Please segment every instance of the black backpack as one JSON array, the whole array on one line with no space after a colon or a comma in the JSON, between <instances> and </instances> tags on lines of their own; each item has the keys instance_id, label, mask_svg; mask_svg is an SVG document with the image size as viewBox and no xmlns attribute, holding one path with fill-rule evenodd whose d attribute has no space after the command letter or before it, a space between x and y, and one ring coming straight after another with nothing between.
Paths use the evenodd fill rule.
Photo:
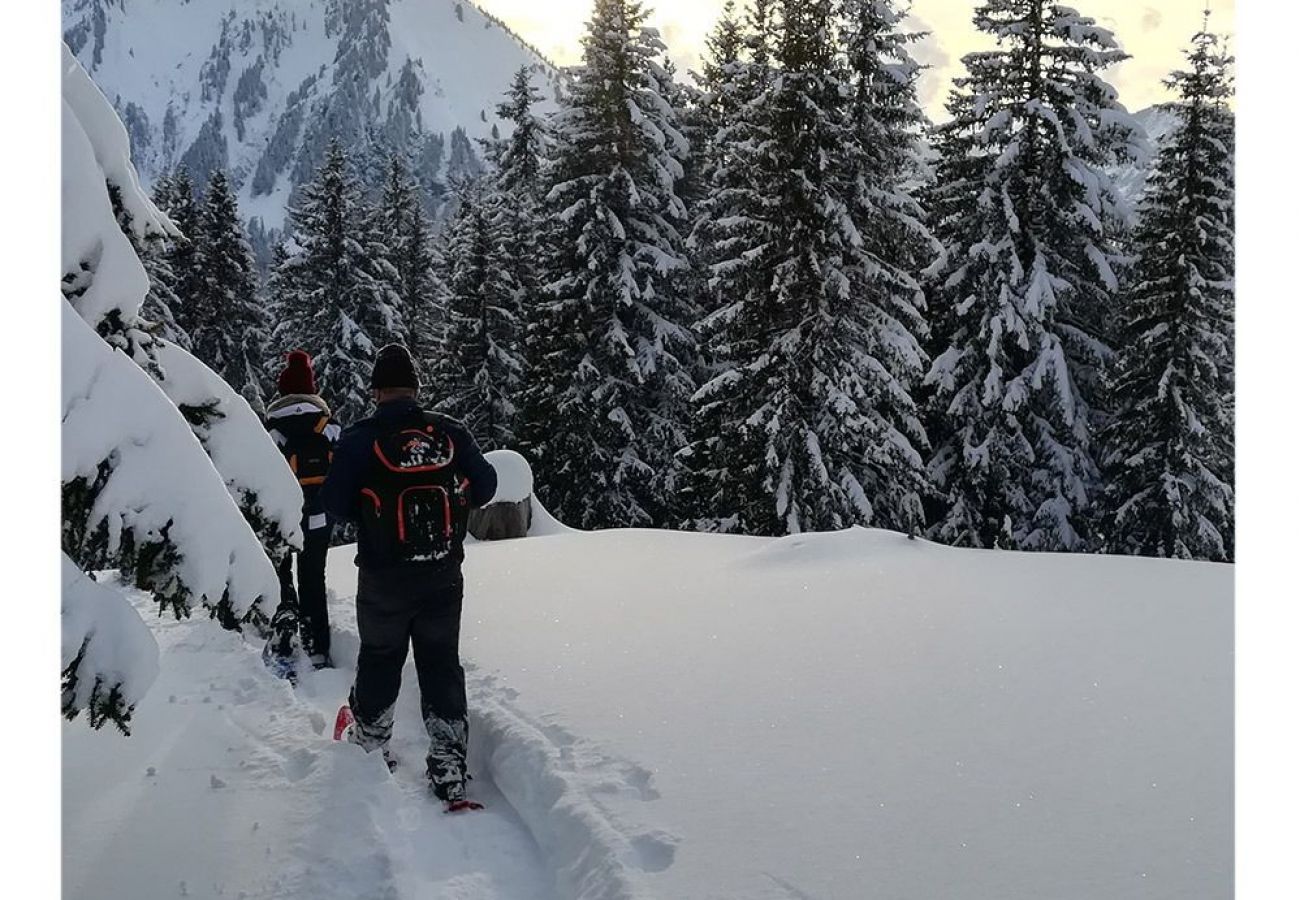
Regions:
<instances>
[{"instance_id":1,"label":"black backpack","mask_svg":"<svg viewBox=\"0 0 1300 900\"><path fill-rule=\"evenodd\" d=\"M458 474L455 443L431 414L425 413L378 437L373 443L370 476L362 493L362 524L372 545L386 558L395 562L434 562L446 558L462 545L467 529L469 510L468 481Z\"/></svg>"},{"instance_id":2,"label":"black backpack","mask_svg":"<svg viewBox=\"0 0 1300 900\"><path fill-rule=\"evenodd\" d=\"M296 435L291 439L288 460L290 467L301 486L319 486L325 481L333 456L333 444L323 433L330 420L323 414L313 429L308 433Z\"/></svg>"}]
</instances>

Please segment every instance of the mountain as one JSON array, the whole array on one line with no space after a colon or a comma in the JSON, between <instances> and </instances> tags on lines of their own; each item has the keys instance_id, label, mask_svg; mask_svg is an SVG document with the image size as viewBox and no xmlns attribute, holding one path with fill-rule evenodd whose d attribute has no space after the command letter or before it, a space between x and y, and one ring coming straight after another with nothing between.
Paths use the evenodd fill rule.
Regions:
<instances>
[{"instance_id":1,"label":"mountain","mask_svg":"<svg viewBox=\"0 0 1300 900\"><path fill-rule=\"evenodd\" d=\"M133 160L146 186L179 164L186 165L200 186L214 167L228 168L254 232L280 227L293 191L311 177L332 137L340 137L368 176L377 172L391 148L409 152L436 208L449 177L478 168L476 140L507 130L494 111L517 68L528 65L541 92L551 98L560 83L560 71L493 17L464 0L63 0L64 40L117 109L130 133Z\"/></svg>"},{"instance_id":2,"label":"mountain","mask_svg":"<svg viewBox=\"0 0 1300 900\"><path fill-rule=\"evenodd\" d=\"M1117 187L1122 196L1136 209L1144 189L1147 176L1165 140L1178 125L1178 118L1173 112L1160 106L1152 106L1133 113L1133 118L1146 134L1148 143L1145 151L1138 159L1113 171Z\"/></svg>"}]
</instances>

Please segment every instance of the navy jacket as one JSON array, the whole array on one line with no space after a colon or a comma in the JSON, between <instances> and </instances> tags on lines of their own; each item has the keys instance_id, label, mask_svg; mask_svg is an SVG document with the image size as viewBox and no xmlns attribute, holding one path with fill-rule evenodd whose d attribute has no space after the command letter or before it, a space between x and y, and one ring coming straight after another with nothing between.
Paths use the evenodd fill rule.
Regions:
<instances>
[{"instance_id":1,"label":"navy jacket","mask_svg":"<svg viewBox=\"0 0 1300 900\"><path fill-rule=\"evenodd\" d=\"M380 404L372 416L357 422L344 430L337 445L329 474L322 488L321 497L326 511L333 519L359 524L362 494L374 464L373 444L378 437L400 426L403 422L422 414L422 408L415 399L402 399ZM470 432L457 420L434 413L434 420L451 439L456 449L455 464L457 472L469 481L470 505L474 508L486 505L496 493L497 473L484 456ZM363 528L358 535L357 564L364 569L382 568L389 565L369 542ZM453 555L437 563L426 563L422 565L459 567L464 552L458 547Z\"/></svg>"}]
</instances>

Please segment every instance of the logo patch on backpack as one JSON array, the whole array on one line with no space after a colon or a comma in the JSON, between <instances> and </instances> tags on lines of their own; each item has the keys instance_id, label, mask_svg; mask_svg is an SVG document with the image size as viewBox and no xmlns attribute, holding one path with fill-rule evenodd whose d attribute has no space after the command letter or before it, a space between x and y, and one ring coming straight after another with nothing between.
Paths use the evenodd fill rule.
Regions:
<instances>
[{"instance_id":1,"label":"logo patch on backpack","mask_svg":"<svg viewBox=\"0 0 1300 900\"><path fill-rule=\"evenodd\" d=\"M468 520L468 502L462 480L457 478L454 465L456 450L453 440L432 422L420 422L395 430L376 439L373 445L374 464L370 486L362 492L369 502L362 504L373 542L383 547L388 557L395 561L435 561L446 557L463 540Z\"/></svg>"}]
</instances>

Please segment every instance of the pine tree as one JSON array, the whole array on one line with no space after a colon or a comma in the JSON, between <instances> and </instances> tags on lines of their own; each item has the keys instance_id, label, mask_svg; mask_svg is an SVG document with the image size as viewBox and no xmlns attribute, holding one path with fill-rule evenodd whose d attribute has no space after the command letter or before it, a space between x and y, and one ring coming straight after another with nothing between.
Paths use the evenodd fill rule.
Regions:
<instances>
[{"instance_id":1,"label":"pine tree","mask_svg":"<svg viewBox=\"0 0 1300 900\"><path fill-rule=\"evenodd\" d=\"M911 530L919 521L925 438L910 392L925 359L914 332L921 327L915 282L892 260L876 255L887 243L883 231L911 225L903 213L915 205L902 195L896 178L885 181L868 169L873 143L903 138L884 128L868 133L850 102L852 82L837 43L841 26L835 2L779 3L775 15L750 16L769 32L749 34L747 56L734 81L742 92L758 87L718 135L720 165L697 232L711 269L716 310L701 323L717 375L699 391L696 440L688 452L703 528L773 535L872 524Z\"/></svg>"},{"instance_id":2,"label":"pine tree","mask_svg":"<svg viewBox=\"0 0 1300 900\"><path fill-rule=\"evenodd\" d=\"M518 395L524 368L519 349L520 314L507 263L508 245L502 242L484 183L476 182L461 188L456 215L449 228L445 257L447 280L447 312L446 333L441 368L434 376L442 395L439 409L465 422L487 450L514 446Z\"/></svg>"},{"instance_id":3,"label":"pine tree","mask_svg":"<svg viewBox=\"0 0 1300 900\"><path fill-rule=\"evenodd\" d=\"M435 257L431 241L431 227L419 196L419 189L402 158L395 154L390 157L378 214L380 241L390 266L389 277L400 301L399 306L408 327L407 344L417 362L423 365L435 348L433 344L437 324L440 319L442 296L435 272Z\"/></svg>"},{"instance_id":4,"label":"pine tree","mask_svg":"<svg viewBox=\"0 0 1300 900\"><path fill-rule=\"evenodd\" d=\"M849 210L861 244L856 245L853 292L863 323L863 351L872 362L861 375L866 395L862 410L875 437L870 441L864 484L873 506L872 524L912 533L923 524L922 498L931 492L921 453L930 449L915 396L930 361L921 344L929 337L920 275L940 250L924 223L925 214L913 193L920 140L927 121L916 96L919 66L908 50L922 35L903 30L904 11L892 0L842 0L839 8L851 95L848 110L853 136L851 165L853 181Z\"/></svg>"},{"instance_id":5,"label":"pine tree","mask_svg":"<svg viewBox=\"0 0 1300 900\"><path fill-rule=\"evenodd\" d=\"M315 178L303 188L301 202L290 210L291 243L270 278L280 317L272 336L272 350L277 355L299 347L315 357L319 389L340 421L347 422L360 418L370 406L368 376L378 349L387 343L402 340L406 328L398 311L400 300L387 279L387 271L370 255L375 245L370 235L375 217L364 204L341 147L333 141Z\"/></svg>"},{"instance_id":6,"label":"pine tree","mask_svg":"<svg viewBox=\"0 0 1300 900\"><path fill-rule=\"evenodd\" d=\"M257 296L257 285L253 255L240 218L234 193L226 173L220 169L214 169L199 212L197 227L197 259L202 278L196 294L190 297L191 340L194 354L240 393L260 393L266 379L262 367L269 330L268 318Z\"/></svg>"},{"instance_id":7,"label":"pine tree","mask_svg":"<svg viewBox=\"0 0 1300 900\"><path fill-rule=\"evenodd\" d=\"M499 253L514 292L513 307L521 318L516 332L517 356L525 369L520 375L520 389L526 379L530 350L529 329L541 302L543 273L541 211L543 183L542 167L550 139L546 123L535 114L534 108L543 98L532 85L527 67L521 67L516 73L505 100L496 107L498 117L513 124L509 140L500 142L487 200L493 219L493 227L500 246ZM516 428L515 443L522 448L523 436Z\"/></svg>"},{"instance_id":8,"label":"pine tree","mask_svg":"<svg viewBox=\"0 0 1300 900\"><path fill-rule=\"evenodd\" d=\"M533 111L543 98L532 84L528 68L522 65L516 72L504 101L498 104L496 111L498 118L511 122L513 127L510 137L503 143L501 152L496 159L497 172L495 176L497 189L503 193L518 197L528 198L535 202L540 199L542 180L541 168L549 140L546 123Z\"/></svg>"},{"instance_id":9,"label":"pine tree","mask_svg":"<svg viewBox=\"0 0 1300 900\"><path fill-rule=\"evenodd\" d=\"M1126 58L1111 33L1075 11L1041 0L989 0L976 10L975 25L999 40L999 49L965 56L966 75L957 79L948 106L952 119L936 131L938 185L930 198L934 230L946 248L946 261L936 272L932 302L941 329L927 383L932 386L933 477L946 496L946 511L931 531L936 538L950 544L1078 551L1089 544L1086 516L1098 479L1093 443L1094 418L1099 407L1099 372L1110 354L1103 330L1116 288L1116 240L1124 234L1123 212L1105 168L1129 158L1136 139L1131 121L1098 72Z\"/></svg>"},{"instance_id":10,"label":"pine tree","mask_svg":"<svg viewBox=\"0 0 1300 900\"><path fill-rule=\"evenodd\" d=\"M181 302L175 291L177 278L168 258L174 237L153 232L139 238L130 220L131 216L122 202L120 189L110 183L108 188L110 199L121 229L131 243L149 278L149 289L140 308L141 320L152 334L190 350L190 337L178 322L177 313ZM169 179L163 178L155 189L155 205L162 208L156 197L170 190Z\"/></svg>"},{"instance_id":11,"label":"pine tree","mask_svg":"<svg viewBox=\"0 0 1300 900\"><path fill-rule=\"evenodd\" d=\"M1207 26L1193 37L1186 70L1173 73L1166 83L1180 98L1164 107L1176 115L1178 126L1161 149L1147 184L1134 241L1135 268L1125 287L1119 334L1120 353L1111 381L1114 416L1103 436L1107 481L1103 505L1103 548L1109 552L1224 561L1233 558L1233 440L1232 327L1234 295L1234 121L1227 104L1232 92L1231 61Z\"/></svg>"},{"instance_id":12,"label":"pine tree","mask_svg":"<svg viewBox=\"0 0 1300 900\"><path fill-rule=\"evenodd\" d=\"M736 75L741 69L745 35L742 24L736 13L734 0L725 0L719 20L706 40L701 72L694 77L699 92L692 122L694 132L692 144L696 152L699 184L704 192L712 182L721 160L717 158L718 146L716 138L721 128L730 121L743 101L736 88Z\"/></svg>"},{"instance_id":13,"label":"pine tree","mask_svg":"<svg viewBox=\"0 0 1300 900\"><path fill-rule=\"evenodd\" d=\"M655 31L644 27L645 11L636 0L597 0L583 43L585 60L553 121L555 145L549 164L546 214L550 222L547 296L530 337L534 367L528 400L529 440L540 495L561 519L583 528L646 525L672 520L663 505L672 499L660 487L683 440L687 401L693 388L694 344L688 325L693 315L690 299L676 285L688 265L681 233L685 211L675 192L682 173L681 156L685 149L674 110L662 95L658 60L665 50Z\"/></svg>"},{"instance_id":14,"label":"pine tree","mask_svg":"<svg viewBox=\"0 0 1300 900\"><path fill-rule=\"evenodd\" d=\"M744 21L732 20L734 9L729 3L724 7L723 16L707 42L699 111L697 152L700 193L691 210L692 230L687 243L698 272L711 272L714 264L726 261L731 238L725 231L736 226L728 211L759 199L751 193L750 174L735 162L739 154L765 142L765 121L755 105L773 78L772 47L776 37L772 10L773 0L751 0ZM714 272L714 288L700 290L696 300L703 314L715 312L723 294ZM707 341L700 349L704 382L716 373ZM726 269L734 277L742 276L732 265ZM727 286L733 291L740 285L730 281Z\"/></svg>"},{"instance_id":15,"label":"pine tree","mask_svg":"<svg viewBox=\"0 0 1300 900\"><path fill-rule=\"evenodd\" d=\"M168 241L163 259L172 273L171 289L178 303L170 308L178 329L191 337L202 313L193 300L203 290L203 279L198 249L201 231L200 206L196 200L193 183L187 169L183 165L155 186L154 200L182 234Z\"/></svg>"}]
</instances>

